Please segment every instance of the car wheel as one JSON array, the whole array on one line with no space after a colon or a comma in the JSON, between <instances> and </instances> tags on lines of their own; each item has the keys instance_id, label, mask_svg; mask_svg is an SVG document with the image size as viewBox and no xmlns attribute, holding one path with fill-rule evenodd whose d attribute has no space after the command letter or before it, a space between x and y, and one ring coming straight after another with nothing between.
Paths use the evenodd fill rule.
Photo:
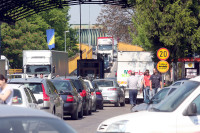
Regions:
<instances>
[{"instance_id":1,"label":"car wheel","mask_svg":"<svg viewBox=\"0 0 200 133\"><path fill-rule=\"evenodd\" d=\"M78 118L78 107L77 110L71 114L71 118L74 120L77 120Z\"/></svg>"},{"instance_id":2,"label":"car wheel","mask_svg":"<svg viewBox=\"0 0 200 133\"><path fill-rule=\"evenodd\" d=\"M99 109L103 110L104 106L103 107L103 102L100 106L99 104Z\"/></svg>"},{"instance_id":3,"label":"car wheel","mask_svg":"<svg viewBox=\"0 0 200 133\"><path fill-rule=\"evenodd\" d=\"M83 114L87 116L89 113L89 108L88 110L89 106L88 108L89 105L87 103L86 110L83 111Z\"/></svg>"},{"instance_id":4,"label":"car wheel","mask_svg":"<svg viewBox=\"0 0 200 133\"><path fill-rule=\"evenodd\" d=\"M120 106L125 106L125 97L122 103L120 103Z\"/></svg>"},{"instance_id":5,"label":"car wheel","mask_svg":"<svg viewBox=\"0 0 200 133\"><path fill-rule=\"evenodd\" d=\"M94 109L91 111L96 112L97 106L95 102Z\"/></svg>"},{"instance_id":6,"label":"car wheel","mask_svg":"<svg viewBox=\"0 0 200 133\"><path fill-rule=\"evenodd\" d=\"M81 107L81 110L78 114L79 119L80 118L83 118L83 107Z\"/></svg>"},{"instance_id":7,"label":"car wheel","mask_svg":"<svg viewBox=\"0 0 200 133\"><path fill-rule=\"evenodd\" d=\"M115 104L115 107L119 107L120 106L119 103L120 105L119 101L119 97L118 96L117 101Z\"/></svg>"},{"instance_id":8,"label":"car wheel","mask_svg":"<svg viewBox=\"0 0 200 133\"><path fill-rule=\"evenodd\" d=\"M52 114L55 115L55 106L52 111Z\"/></svg>"},{"instance_id":9,"label":"car wheel","mask_svg":"<svg viewBox=\"0 0 200 133\"><path fill-rule=\"evenodd\" d=\"M92 113L92 102L90 105L89 115L93 114Z\"/></svg>"}]
</instances>

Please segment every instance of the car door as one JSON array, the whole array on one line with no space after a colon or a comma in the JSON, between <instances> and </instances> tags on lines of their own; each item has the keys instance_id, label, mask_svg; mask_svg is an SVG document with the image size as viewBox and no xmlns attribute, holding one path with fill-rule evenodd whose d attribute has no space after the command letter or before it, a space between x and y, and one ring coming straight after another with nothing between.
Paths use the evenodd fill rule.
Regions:
<instances>
[{"instance_id":1,"label":"car door","mask_svg":"<svg viewBox=\"0 0 200 133\"><path fill-rule=\"evenodd\" d=\"M200 131L200 95L199 95L191 102L196 104L197 112L195 116L186 116L182 115L181 117L178 117L177 124L177 133L199 133Z\"/></svg>"},{"instance_id":2,"label":"car door","mask_svg":"<svg viewBox=\"0 0 200 133\"><path fill-rule=\"evenodd\" d=\"M47 80L47 85L49 88L51 94L50 95L50 101L53 101L54 106L55 105L56 110L55 111L57 112L54 112L58 115L64 114L62 113L63 111L63 103L62 99L59 95L55 87L51 81Z\"/></svg>"},{"instance_id":3,"label":"car door","mask_svg":"<svg viewBox=\"0 0 200 133\"><path fill-rule=\"evenodd\" d=\"M26 89L28 88L24 88L24 91L26 95L28 103L27 101L28 106L27 104L27 106L31 108L35 108L33 109L37 108L36 103L34 103L35 101L34 102L28 90Z\"/></svg>"},{"instance_id":4,"label":"car door","mask_svg":"<svg viewBox=\"0 0 200 133\"><path fill-rule=\"evenodd\" d=\"M39 107L37 103L37 101L34 95L30 89L28 88L26 88L32 100L33 101L32 106L34 109L39 109Z\"/></svg>"}]
</instances>

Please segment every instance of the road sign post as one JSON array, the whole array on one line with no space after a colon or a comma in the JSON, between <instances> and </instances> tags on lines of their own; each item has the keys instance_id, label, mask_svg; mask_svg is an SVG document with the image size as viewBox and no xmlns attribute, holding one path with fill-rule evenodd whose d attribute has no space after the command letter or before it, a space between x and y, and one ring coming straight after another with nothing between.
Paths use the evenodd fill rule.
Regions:
<instances>
[{"instance_id":1,"label":"road sign post","mask_svg":"<svg viewBox=\"0 0 200 133\"><path fill-rule=\"evenodd\" d=\"M162 72L162 88L164 85L164 73L166 73L169 69L169 63L166 61L164 60L167 60L169 57L169 53L168 49L164 48L160 48L157 52L157 56L161 61L160 60L157 64L157 69L161 74Z\"/></svg>"}]
</instances>

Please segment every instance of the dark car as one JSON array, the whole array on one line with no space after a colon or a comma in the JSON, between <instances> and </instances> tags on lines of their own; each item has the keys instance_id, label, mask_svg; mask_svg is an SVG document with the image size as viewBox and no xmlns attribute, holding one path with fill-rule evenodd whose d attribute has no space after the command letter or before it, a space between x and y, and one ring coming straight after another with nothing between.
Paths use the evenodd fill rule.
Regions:
<instances>
[{"instance_id":1,"label":"dark car","mask_svg":"<svg viewBox=\"0 0 200 133\"><path fill-rule=\"evenodd\" d=\"M83 100L83 113L84 115L88 115L92 113L92 100L90 92L90 90L89 90L81 77L71 76L67 76L69 77L57 77L64 80L68 80L72 81L73 84L81 96L82 96Z\"/></svg>"},{"instance_id":2,"label":"dark car","mask_svg":"<svg viewBox=\"0 0 200 133\"><path fill-rule=\"evenodd\" d=\"M58 93L62 99L64 103L63 106L63 113L64 117L66 115L71 115L71 118L75 120L79 119L77 118L81 118L83 117L83 113L82 98L74 86L71 81L67 80L62 80L54 79L50 81L52 81L52 82L56 88L58 92Z\"/></svg>"},{"instance_id":3,"label":"dark car","mask_svg":"<svg viewBox=\"0 0 200 133\"><path fill-rule=\"evenodd\" d=\"M28 79L22 78L14 78L16 79L11 79L7 82L9 83L16 84L22 84L29 88L32 92L34 95L36 99L40 104L38 104L39 108L48 112L56 115L61 117L62 119L63 115L63 102L58 93L55 87L52 82L48 79L32 78L26 78ZM42 100L43 102L40 101Z\"/></svg>"}]
</instances>

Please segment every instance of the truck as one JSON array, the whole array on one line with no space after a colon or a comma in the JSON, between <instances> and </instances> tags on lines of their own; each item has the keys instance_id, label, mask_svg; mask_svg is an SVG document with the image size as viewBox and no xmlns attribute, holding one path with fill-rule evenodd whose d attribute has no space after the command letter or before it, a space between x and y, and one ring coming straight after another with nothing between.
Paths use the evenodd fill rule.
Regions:
<instances>
[{"instance_id":1,"label":"truck","mask_svg":"<svg viewBox=\"0 0 200 133\"><path fill-rule=\"evenodd\" d=\"M86 77L93 78L104 78L104 60L102 58L98 58L96 59L81 59L77 61L77 76L80 76L84 78Z\"/></svg>"},{"instance_id":2,"label":"truck","mask_svg":"<svg viewBox=\"0 0 200 133\"><path fill-rule=\"evenodd\" d=\"M97 40L97 54L101 54L108 55L110 59L110 65L114 64L113 63L113 59L114 45L114 41L113 37L98 37Z\"/></svg>"},{"instance_id":3,"label":"truck","mask_svg":"<svg viewBox=\"0 0 200 133\"><path fill-rule=\"evenodd\" d=\"M0 61L0 74L3 74L7 79L7 75L9 71L9 61L4 55L0 55L1 56Z\"/></svg>"},{"instance_id":4,"label":"truck","mask_svg":"<svg viewBox=\"0 0 200 133\"><path fill-rule=\"evenodd\" d=\"M23 62L24 78L32 78L37 76L42 73L44 78L51 79L57 76L67 76L69 75L68 68L68 53L62 51L48 50L23 50Z\"/></svg>"},{"instance_id":5,"label":"truck","mask_svg":"<svg viewBox=\"0 0 200 133\"><path fill-rule=\"evenodd\" d=\"M127 80L130 75L133 69L135 71L135 75L139 77L139 80L142 80L144 73L146 69L149 69L151 75L152 74L153 74L154 63L152 59L152 55L151 52L139 51L118 51L117 66L117 80L119 85L124 87L125 89L125 98L127 102L129 99L129 88L127 88ZM141 91L138 91L137 100L138 99L143 99L143 94ZM139 85L138 88L138 90L142 89L141 88L141 85Z\"/></svg>"}]
</instances>

